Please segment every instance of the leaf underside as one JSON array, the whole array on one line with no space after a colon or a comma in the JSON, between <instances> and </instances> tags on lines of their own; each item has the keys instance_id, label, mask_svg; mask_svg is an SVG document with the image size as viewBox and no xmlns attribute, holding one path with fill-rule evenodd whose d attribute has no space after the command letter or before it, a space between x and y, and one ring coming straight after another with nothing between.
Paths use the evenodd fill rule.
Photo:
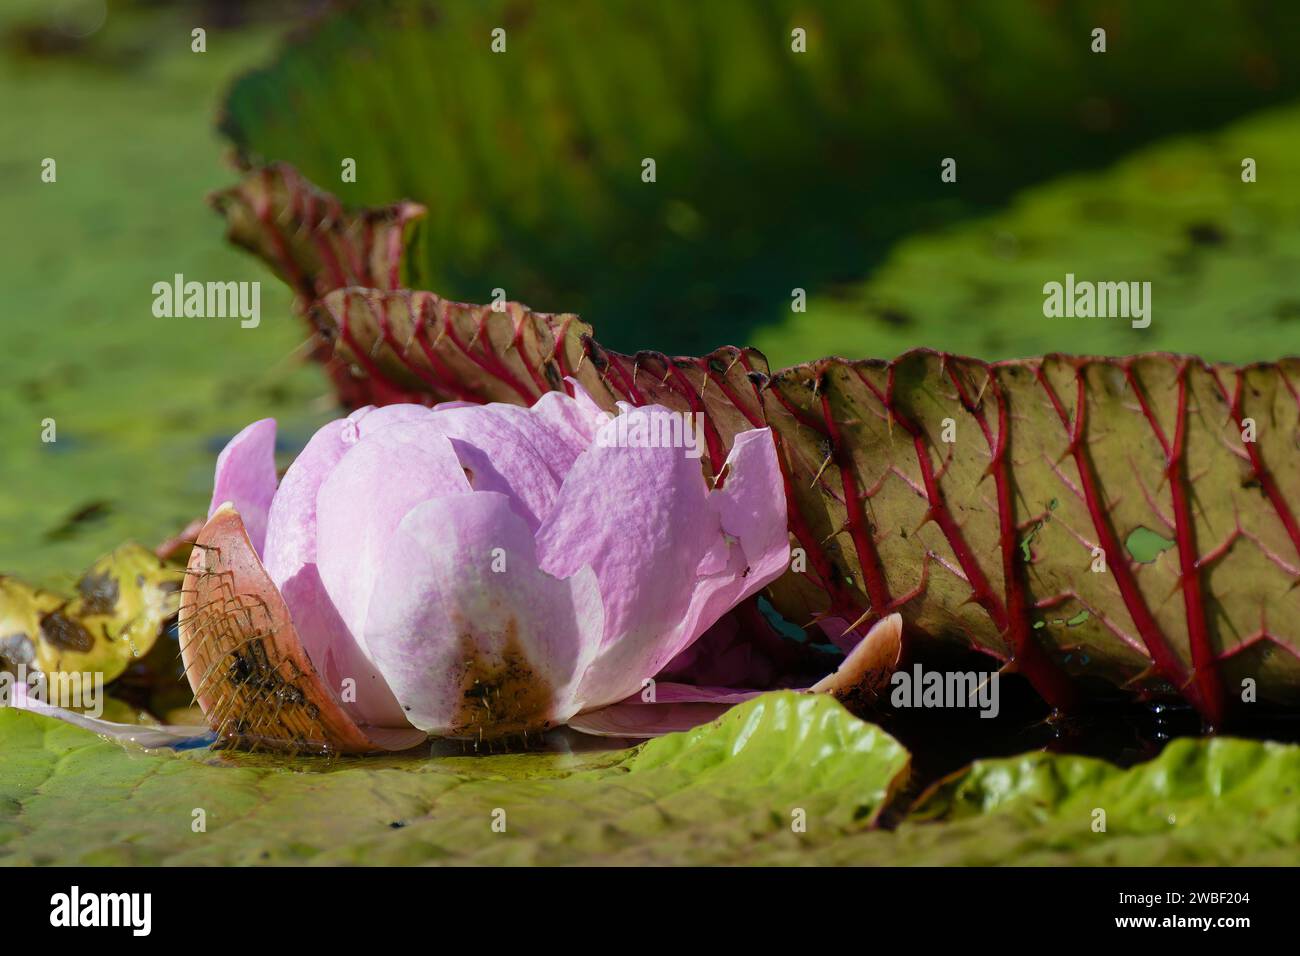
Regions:
<instances>
[{"instance_id":1,"label":"leaf underside","mask_svg":"<svg viewBox=\"0 0 1300 956\"><path fill-rule=\"evenodd\" d=\"M620 401L705 413L706 471L714 475L739 430L771 426L786 478L792 545L806 553L807 570L789 572L769 589L778 611L801 623L820 621L836 636L851 624L859 634L886 613L901 611L911 635L969 645L1023 673L1053 706L1072 703L1084 675L1147 697L1181 694L1217 726L1249 678L1262 701L1290 706L1300 698L1300 359L1235 367L1164 353L1118 358L1052 356L994 363L918 349L891 361L830 358L774 372L753 349L723 348L699 358L618 354L600 346L576 316L533 312L516 303L476 307L400 287L399 233L369 228L369 213L314 215L310 211L338 206L287 167L280 165L254 172L222 200L232 237L293 281L347 403L401 400L529 403L573 376L607 409ZM349 285L364 274L324 269L326 246L339 261L384 262L378 288ZM1146 536L1172 542L1153 556L1133 544Z\"/></svg>"}]
</instances>

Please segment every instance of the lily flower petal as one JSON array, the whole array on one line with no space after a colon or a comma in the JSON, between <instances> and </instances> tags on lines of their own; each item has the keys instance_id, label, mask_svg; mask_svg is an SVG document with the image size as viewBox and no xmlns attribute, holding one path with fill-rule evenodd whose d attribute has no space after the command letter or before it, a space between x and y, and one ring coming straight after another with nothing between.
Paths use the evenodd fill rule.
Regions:
<instances>
[{"instance_id":1,"label":"lily flower petal","mask_svg":"<svg viewBox=\"0 0 1300 956\"><path fill-rule=\"evenodd\" d=\"M564 475L582 449L575 449L566 436L529 409L504 405L444 408L434 412L433 421L451 440L453 448L469 475L473 490L505 494L513 500L520 515L534 532L550 511Z\"/></svg>"},{"instance_id":2,"label":"lily flower petal","mask_svg":"<svg viewBox=\"0 0 1300 956\"><path fill-rule=\"evenodd\" d=\"M320 487L352 446L382 428L399 423L427 420L432 413L422 405L393 405L378 409L367 406L320 428L284 474L269 510L263 559L266 570L286 601L306 651L327 685L340 695L341 705L359 723L378 726L402 726L406 723L396 699L338 612L320 576L317 561L317 499ZM342 692L346 680L353 680L352 693Z\"/></svg>"},{"instance_id":3,"label":"lily flower petal","mask_svg":"<svg viewBox=\"0 0 1300 956\"><path fill-rule=\"evenodd\" d=\"M584 567L562 581L538 569L533 536L508 496L487 491L439 497L413 508L390 537L367 619L364 641L414 726L441 736L485 738L517 734L565 722L579 710L578 681L599 649L605 621L595 573Z\"/></svg>"},{"instance_id":4,"label":"lily flower petal","mask_svg":"<svg viewBox=\"0 0 1300 956\"><path fill-rule=\"evenodd\" d=\"M244 525L255 549L260 555L264 547L269 509L276 491L277 479L275 461L276 419L266 418L252 423L235 435L218 456L209 514L210 518L223 503L230 502L244 518Z\"/></svg>"},{"instance_id":5,"label":"lily flower petal","mask_svg":"<svg viewBox=\"0 0 1300 956\"><path fill-rule=\"evenodd\" d=\"M783 487L769 431L760 430L739 436L728 461L725 487L708 492L698 461L679 448L618 447L614 420L602 427L607 433L578 459L563 484L551 514L537 534L542 568L561 578L589 564L599 577L607 619L601 654L584 680L581 696L590 708L615 702L633 694L736 602L763 587L784 570L789 554ZM668 414L667 410L648 405L644 410Z\"/></svg>"},{"instance_id":6,"label":"lily flower petal","mask_svg":"<svg viewBox=\"0 0 1300 956\"><path fill-rule=\"evenodd\" d=\"M400 522L415 505L442 495L471 491L470 484L448 438L427 418L388 424L351 447L321 485L317 498L317 564L320 576L344 624L365 650L364 625L368 606L389 544Z\"/></svg>"}]
</instances>

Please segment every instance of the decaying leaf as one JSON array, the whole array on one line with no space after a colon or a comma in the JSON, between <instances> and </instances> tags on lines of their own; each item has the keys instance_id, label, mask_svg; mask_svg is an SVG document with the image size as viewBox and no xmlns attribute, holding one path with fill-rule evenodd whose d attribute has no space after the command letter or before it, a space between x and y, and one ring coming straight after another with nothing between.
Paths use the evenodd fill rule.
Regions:
<instances>
[{"instance_id":1,"label":"decaying leaf","mask_svg":"<svg viewBox=\"0 0 1300 956\"><path fill-rule=\"evenodd\" d=\"M127 543L95 563L78 581L73 597L34 587L10 577L0 577L0 665L13 669L20 665L49 674L72 673L101 673L105 684L118 678L132 662L146 657L167 623L178 611L182 573L137 544Z\"/></svg>"}]
</instances>

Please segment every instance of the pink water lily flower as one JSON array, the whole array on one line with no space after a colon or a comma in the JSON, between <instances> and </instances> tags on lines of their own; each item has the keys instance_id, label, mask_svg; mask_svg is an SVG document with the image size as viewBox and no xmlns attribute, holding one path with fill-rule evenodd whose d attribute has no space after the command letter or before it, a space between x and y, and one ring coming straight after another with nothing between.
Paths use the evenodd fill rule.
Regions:
<instances>
[{"instance_id":1,"label":"pink water lily flower","mask_svg":"<svg viewBox=\"0 0 1300 956\"><path fill-rule=\"evenodd\" d=\"M307 659L348 716L360 727L417 730L430 735L482 739L519 734L573 722L629 699L642 704L648 683L724 614L782 574L790 558L783 481L769 429L737 434L719 487L711 487L691 449L627 441L629 431L575 386L576 397L550 392L530 408L496 404L397 405L363 409L320 428L278 483L274 463L275 421L255 421L232 439L218 458L211 516L232 505L286 608ZM677 689L668 695L671 702L730 697ZM675 414L652 405L623 413Z\"/></svg>"}]
</instances>

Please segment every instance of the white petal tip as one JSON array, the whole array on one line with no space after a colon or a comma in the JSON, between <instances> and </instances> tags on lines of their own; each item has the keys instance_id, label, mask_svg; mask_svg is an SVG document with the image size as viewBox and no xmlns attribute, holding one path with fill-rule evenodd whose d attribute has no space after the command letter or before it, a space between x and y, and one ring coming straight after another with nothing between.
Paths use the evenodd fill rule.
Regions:
<instances>
[{"instance_id":1,"label":"white petal tip","mask_svg":"<svg viewBox=\"0 0 1300 956\"><path fill-rule=\"evenodd\" d=\"M868 633L847 656L837 669L812 686L810 691L844 696L861 689L872 690L882 687L896 668L901 654L902 620L900 613L893 613L877 622Z\"/></svg>"}]
</instances>

